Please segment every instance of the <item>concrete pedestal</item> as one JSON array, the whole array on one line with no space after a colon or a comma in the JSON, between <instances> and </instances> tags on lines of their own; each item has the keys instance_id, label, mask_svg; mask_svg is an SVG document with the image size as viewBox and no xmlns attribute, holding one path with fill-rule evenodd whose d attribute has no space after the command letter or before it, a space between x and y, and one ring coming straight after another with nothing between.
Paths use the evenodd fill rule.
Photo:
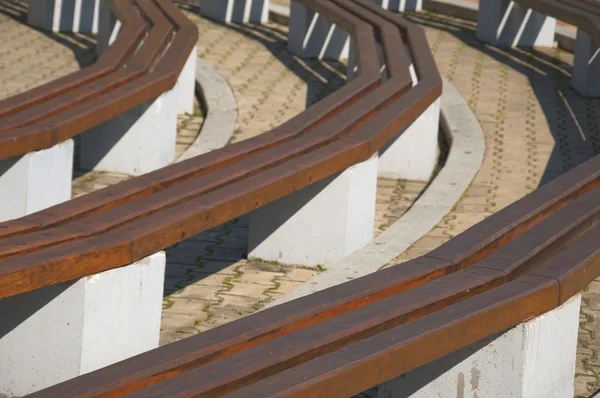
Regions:
<instances>
[{"instance_id":1,"label":"concrete pedestal","mask_svg":"<svg viewBox=\"0 0 600 398\"><path fill-rule=\"evenodd\" d=\"M35 27L46 31L63 32L96 33L98 28L99 0L29 0L28 20L28 24Z\"/></svg>"},{"instance_id":2,"label":"concrete pedestal","mask_svg":"<svg viewBox=\"0 0 600 398\"><path fill-rule=\"evenodd\" d=\"M481 397L563 398L573 397L576 354L581 296L577 295L557 309L519 325L501 334L472 345L412 371L396 379L386 382L378 387L378 398Z\"/></svg>"},{"instance_id":3,"label":"concrete pedestal","mask_svg":"<svg viewBox=\"0 0 600 398\"><path fill-rule=\"evenodd\" d=\"M249 218L249 258L256 258L290 264L312 265L333 263L351 254L371 241L373 237L377 176L377 155L338 174L316 183L252 212Z\"/></svg>"},{"instance_id":4,"label":"concrete pedestal","mask_svg":"<svg viewBox=\"0 0 600 398\"><path fill-rule=\"evenodd\" d=\"M591 36L578 28L576 42L574 63L572 73L572 87L583 96L592 97L600 97L600 50L599 46L595 44Z\"/></svg>"},{"instance_id":5,"label":"concrete pedestal","mask_svg":"<svg viewBox=\"0 0 600 398\"><path fill-rule=\"evenodd\" d=\"M165 253L160 252L128 266L115 269L75 281L52 286L0 300L0 311L3 320L0 326L0 395L22 396L119 361L157 347L159 340L165 266Z\"/></svg>"},{"instance_id":6,"label":"concrete pedestal","mask_svg":"<svg viewBox=\"0 0 600 398\"><path fill-rule=\"evenodd\" d=\"M67 140L51 148L31 153L15 158L0 161L0 222L20 217L46 208L70 199L71 195L71 189L73 162L73 140Z\"/></svg>"},{"instance_id":7,"label":"concrete pedestal","mask_svg":"<svg viewBox=\"0 0 600 398\"><path fill-rule=\"evenodd\" d=\"M387 144L379 152L379 176L384 178L429 181L437 163L440 110L440 98L430 105L413 123ZM408 48L404 46L405 55L410 62L409 69L413 83L413 87L419 83ZM382 79L386 78L384 73Z\"/></svg>"},{"instance_id":8,"label":"concrete pedestal","mask_svg":"<svg viewBox=\"0 0 600 398\"><path fill-rule=\"evenodd\" d=\"M117 18L112 9L106 2L105 0L99 0L98 23L96 54L99 56L110 47L115 40L121 28L121 23Z\"/></svg>"},{"instance_id":9,"label":"concrete pedestal","mask_svg":"<svg viewBox=\"0 0 600 398\"><path fill-rule=\"evenodd\" d=\"M483 0L479 4L478 20L476 34L477 38L492 45L514 47L518 46L529 47L535 46L546 47L554 46L556 23L555 19L527 8L510 0Z\"/></svg>"},{"instance_id":10,"label":"concrete pedestal","mask_svg":"<svg viewBox=\"0 0 600 398\"><path fill-rule=\"evenodd\" d=\"M178 90L172 89L156 98L121 114L81 134L81 141L80 168L84 170L108 171L134 175L141 175L166 166L174 159L175 154L178 95Z\"/></svg>"},{"instance_id":11,"label":"concrete pedestal","mask_svg":"<svg viewBox=\"0 0 600 398\"><path fill-rule=\"evenodd\" d=\"M194 47L187 60L186 63L179 76L176 84L173 90L177 92L177 97L176 114L193 114L194 110L194 105L196 69L196 62L197 58L196 47Z\"/></svg>"},{"instance_id":12,"label":"concrete pedestal","mask_svg":"<svg viewBox=\"0 0 600 398\"><path fill-rule=\"evenodd\" d=\"M419 181L429 181L436 165L437 157L440 110L440 98L432 104L406 129L398 136L392 140L380 150L379 171L379 176L384 178L414 180Z\"/></svg>"},{"instance_id":13,"label":"concrete pedestal","mask_svg":"<svg viewBox=\"0 0 600 398\"><path fill-rule=\"evenodd\" d=\"M314 12L295 0L291 0L290 17L288 40L288 49L293 53L303 58L313 58L333 60L338 60L347 59L349 55L350 41L350 35L335 25L328 22L324 17L319 14Z\"/></svg>"},{"instance_id":14,"label":"concrete pedestal","mask_svg":"<svg viewBox=\"0 0 600 398\"><path fill-rule=\"evenodd\" d=\"M200 14L206 17L220 22L229 23L248 23L263 24L268 21L269 0L202 0L199 5Z\"/></svg>"},{"instance_id":15,"label":"concrete pedestal","mask_svg":"<svg viewBox=\"0 0 600 398\"><path fill-rule=\"evenodd\" d=\"M422 11L422 0L375 0L377 4L388 10L397 12L414 11Z\"/></svg>"}]
</instances>

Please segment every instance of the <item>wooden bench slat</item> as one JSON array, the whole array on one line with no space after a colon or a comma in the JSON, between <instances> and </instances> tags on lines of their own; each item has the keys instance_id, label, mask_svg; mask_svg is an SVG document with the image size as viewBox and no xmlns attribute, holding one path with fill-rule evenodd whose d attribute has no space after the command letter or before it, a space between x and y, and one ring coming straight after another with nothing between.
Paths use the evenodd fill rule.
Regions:
<instances>
[{"instance_id":1,"label":"wooden bench slat","mask_svg":"<svg viewBox=\"0 0 600 398\"><path fill-rule=\"evenodd\" d=\"M391 379L482 339L521 323L523 319L529 319L549 311L557 305L558 289L556 281L548 278L525 276L518 279L409 323L401 325L382 333L282 372L223 396L229 398L256 397L274 397L299 398L308 396L318 398L351 396ZM187 387L193 390L193 385L180 387L179 391L184 395Z\"/></svg>"},{"instance_id":2,"label":"wooden bench slat","mask_svg":"<svg viewBox=\"0 0 600 398\"><path fill-rule=\"evenodd\" d=\"M121 33L117 38L114 44L107 49L94 64L86 68L17 95L0 101L0 117L3 118L10 114L19 112L28 107L35 106L42 102L47 101L70 90L75 89L90 82L116 71L137 48L145 34L145 23L136 11L131 6L127 7L124 2L111 2L114 11L123 25Z\"/></svg>"}]
</instances>

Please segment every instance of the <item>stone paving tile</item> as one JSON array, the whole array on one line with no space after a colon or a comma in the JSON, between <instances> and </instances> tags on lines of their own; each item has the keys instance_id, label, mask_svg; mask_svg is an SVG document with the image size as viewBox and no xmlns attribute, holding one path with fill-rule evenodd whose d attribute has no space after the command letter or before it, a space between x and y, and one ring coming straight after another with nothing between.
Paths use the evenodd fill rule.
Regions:
<instances>
[{"instance_id":1,"label":"stone paving tile","mask_svg":"<svg viewBox=\"0 0 600 398\"><path fill-rule=\"evenodd\" d=\"M598 127L597 101L580 99L569 87L568 78L573 56L558 50L502 50L482 45L473 38L474 25L470 22L425 13L411 18L427 27L427 36L441 71L463 94L481 122L488 143L483 167L459 204L441 223L394 262L400 262L423 254L558 175L600 151ZM168 248L161 344L185 338L254 312L269 301L313 277L319 270L276 264L265 264L246 261L247 221L236 219ZM264 27L235 25L228 28L188 14L199 26L202 39L198 46L198 53L228 79L238 99L240 116L233 142L260 134L288 120L344 83L344 64L299 60L285 50L286 27L274 23ZM16 41L0 51L0 70L21 71L16 78L1 81L0 98L25 90L85 65L85 53L94 54L88 37L70 37L65 43L15 23L7 14L5 2L0 1L0 34ZM577 367L577 394L589 394L600 379L596 322L600 290L594 281L584 294ZM374 233L379 233L404 212L423 188L422 184L400 181L379 180L378 185L377 218ZM103 173L99 176L80 176L74 183L74 196L125 180L127 176ZM202 119L196 113L179 119L179 152L190 142ZM64 50L78 40L87 50ZM49 58L44 62L28 57L34 51ZM22 11L25 3L14 1L10 7ZM181 5L193 10L193 0ZM579 132L574 117L582 128ZM583 141L581 132L588 134Z\"/></svg>"},{"instance_id":2,"label":"stone paving tile","mask_svg":"<svg viewBox=\"0 0 600 398\"><path fill-rule=\"evenodd\" d=\"M486 139L486 151L482 167L462 199L437 227L387 265L400 263L424 254L552 179L600 152L599 111L600 101L581 98L571 89L569 80L573 59L572 54L557 49L498 49L478 42L474 36L475 23L425 12L411 15L409 19L425 27L428 40L441 73L452 82L466 99L481 123ZM600 386L600 340L596 320L600 318L600 294L595 290L600 283L596 280L583 294L578 354L577 358L576 395L587 396Z\"/></svg>"}]
</instances>

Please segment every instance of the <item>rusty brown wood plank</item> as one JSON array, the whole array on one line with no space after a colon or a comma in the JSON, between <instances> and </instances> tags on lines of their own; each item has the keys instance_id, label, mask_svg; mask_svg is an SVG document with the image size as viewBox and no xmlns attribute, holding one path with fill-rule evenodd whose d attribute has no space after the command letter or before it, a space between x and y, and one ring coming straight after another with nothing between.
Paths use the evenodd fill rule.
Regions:
<instances>
[{"instance_id":1,"label":"rusty brown wood plank","mask_svg":"<svg viewBox=\"0 0 600 398\"><path fill-rule=\"evenodd\" d=\"M49 100L70 90L75 89L116 71L119 67L123 65L131 54L135 51L145 34L145 24L139 15L131 5L129 1L125 2L112 2L111 7L122 23L122 32L110 48L100 56L96 63L86 68L9 98L0 101L0 118L10 115Z\"/></svg>"},{"instance_id":2,"label":"rusty brown wood plank","mask_svg":"<svg viewBox=\"0 0 600 398\"><path fill-rule=\"evenodd\" d=\"M558 287L556 281L548 278L526 276L421 318L411 323L404 324L351 345L242 388L224 396L230 398L253 397L309 397L321 398L348 397L391 379L457 350L516 325L527 319L540 315L556 307L558 300ZM176 397L193 396L193 386L183 385L173 393L164 396Z\"/></svg>"}]
</instances>

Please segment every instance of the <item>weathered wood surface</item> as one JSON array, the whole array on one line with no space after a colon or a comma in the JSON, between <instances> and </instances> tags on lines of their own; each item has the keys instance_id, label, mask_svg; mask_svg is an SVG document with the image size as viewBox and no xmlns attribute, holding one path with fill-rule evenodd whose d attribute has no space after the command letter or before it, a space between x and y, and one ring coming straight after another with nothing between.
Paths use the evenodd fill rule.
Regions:
<instances>
[{"instance_id":1,"label":"weathered wood surface","mask_svg":"<svg viewBox=\"0 0 600 398\"><path fill-rule=\"evenodd\" d=\"M425 256L247 317L33 394L40 397L161 397L220 396L243 397L340 397L352 395L559 306L600 274L600 157L595 157L478 224ZM127 264L231 218L245 213L366 159L409 124L440 95L441 81L421 29L365 0L301 0L308 7L319 12L350 32L357 45L359 76L342 89L285 124L263 135L158 171L0 226L0 295L4 297ZM411 88L407 61L397 46L402 39L408 43L420 83ZM375 42L382 43L390 79L381 84Z\"/></svg>"},{"instance_id":2,"label":"weathered wood surface","mask_svg":"<svg viewBox=\"0 0 600 398\"><path fill-rule=\"evenodd\" d=\"M0 224L0 298L128 264L204 230L252 210L365 160L406 127L441 94L441 80L429 51L423 32L401 20L400 29L380 16L371 13L366 19L382 25L381 30L354 15L362 9L357 4L320 0L309 0L306 4L327 15L332 15L339 25L352 32L356 39L360 76L343 88L283 125L261 136L163 169L25 217ZM406 36L415 50L413 57L421 82L413 89L405 53L395 50L402 47L401 34ZM384 48L389 51L388 80L381 84L374 30L379 32Z\"/></svg>"},{"instance_id":3,"label":"weathered wood surface","mask_svg":"<svg viewBox=\"0 0 600 398\"><path fill-rule=\"evenodd\" d=\"M107 0L122 25L121 31L116 40L95 64L57 80L4 100L0 101L0 159L7 159L34 151L51 147L158 96L174 87L180 73L198 38L197 27L183 16L170 0Z\"/></svg>"}]
</instances>

